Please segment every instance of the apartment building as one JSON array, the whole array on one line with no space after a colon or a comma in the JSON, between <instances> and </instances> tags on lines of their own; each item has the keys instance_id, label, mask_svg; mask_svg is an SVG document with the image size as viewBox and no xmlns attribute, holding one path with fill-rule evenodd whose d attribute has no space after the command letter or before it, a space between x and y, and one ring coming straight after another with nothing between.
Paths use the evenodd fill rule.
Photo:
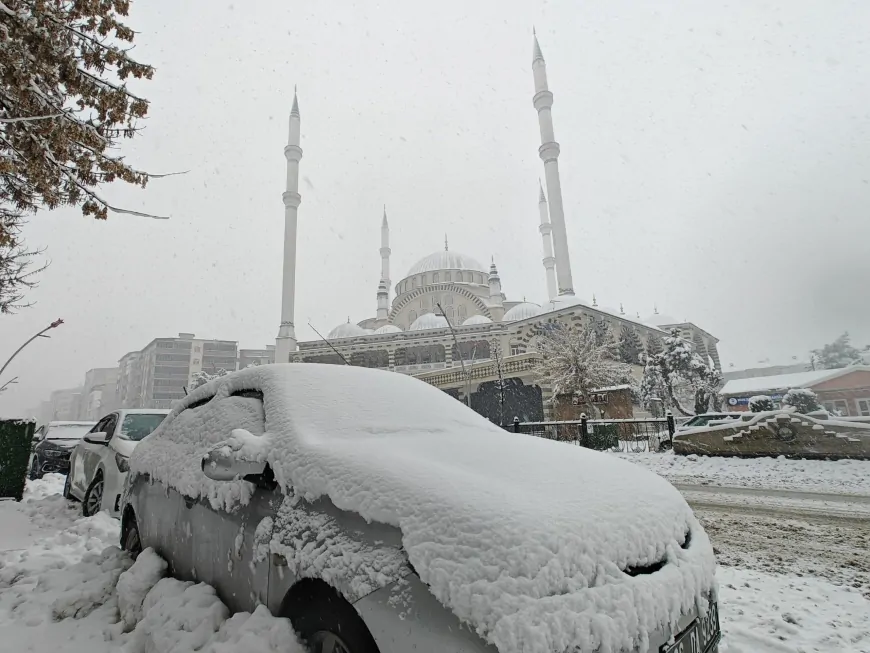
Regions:
<instances>
[{"instance_id":1,"label":"apartment building","mask_svg":"<svg viewBox=\"0 0 870 653\"><path fill-rule=\"evenodd\" d=\"M267 345L265 349L239 349L239 360L238 369L243 369L251 365L263 365L275 362L275 345Z\"/></svg>"},{"instance_id":2,"label":"apartment building","mask_svg":"<svg viewBox=\"0 0 870 653\"><path fill-rule=\"evenodd\" d=\"M185 396L187 387L196 373L202 371L215 373L221 370L234 371L237 365L238 348L237 341L197 339L193 333L179 333L177 338L155 338L140 351L127 353L119 362L118 393L122 406L126 408L171 408L174 402Z\"/></svg>"},{"instance_id":3,"label":"apartment building","mask_svg":"<svg viewBox=\"0 0 870 653\"><path fill-rule=\"evenodd\" d=\"M79 411L80 420L96 420L119 407L117 392L119 368L94 368L86 372L81 397L81 405Z\"/></svg>"}]
</instances>

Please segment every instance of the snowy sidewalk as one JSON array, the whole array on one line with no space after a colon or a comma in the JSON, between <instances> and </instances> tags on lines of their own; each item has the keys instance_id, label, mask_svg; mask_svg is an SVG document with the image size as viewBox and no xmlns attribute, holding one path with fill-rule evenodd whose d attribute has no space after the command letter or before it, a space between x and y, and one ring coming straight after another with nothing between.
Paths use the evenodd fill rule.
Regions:
<instances>
[{"instance_id":1,"label":"snowy sidewalk","mask_svg":"<svg viewBox=\"0 0 870 653\"><path fill-rule=\"evenodd\" d=\"M274 618L263 608L231 617L210 586L163 579L160 558L144 554L130 572L130 557L117 549L118 522L102 513L92 518L79 518L78 504L69 504L60 497L63 478L50 474L45 481L29 484L23 503L0 502L0 637L4 650L40 653L178 653L196 650L208 653L300 653L287 620ZM719 567L720 611L724 636L721 653L750 653L813 652L870 653L870 603L855 588L839 586L815 577L773 575L749 569Z\"/></svg>"},{"instance_id":2,"label":"snowy sidewalk","mask_svg":"<svg viewBox=\"0 0 870 653\"><path fill-rule=\"evenodd\" d=\"M662 476L672 483L690 485L707 485L839 494L870 496L870 461L850 460L829 461L817 460L792 460L784 458L741 458L698 456L679 456L672 453L644 453L613 453L623 459L644 467Z\"/></svg>"}]
</instances>

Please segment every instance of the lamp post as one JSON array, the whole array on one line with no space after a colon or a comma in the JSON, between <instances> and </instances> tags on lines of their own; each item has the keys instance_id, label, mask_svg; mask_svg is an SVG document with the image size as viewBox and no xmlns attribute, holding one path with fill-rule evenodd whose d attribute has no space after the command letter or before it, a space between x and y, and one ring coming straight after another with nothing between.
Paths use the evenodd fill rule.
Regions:
<instances>
[{"instance_id":1,"label":"lamp post","mask_svg":"<svg viewBox=\"0 0 870 653\"><path fill-rule=\"evenodd\" d=\"M63 319L57 319L48 326L27 340L13 353L0 369L0 377L2 374L12 361L26 346L39 337L51 337L43 335L48 331L57 327L64 323ZM10 382L0 386L0 390L4 389L12 382Z\"/></svg>"},{"instance_id":2,"label":"lamp post","mask_svg":"<svg viewBox=\"0 0 870 653\"><path fill-rule=\"evenodd\" d=\"M456 346L457 352L459 355L462 372L465 379L466 401L469 408L471 408L470 389L470 373L466 371L464 360L453 326L450 320L446 315L440 303L435 304L440 312L441 316L445 318Z\"/></svg>"}]
</instances>

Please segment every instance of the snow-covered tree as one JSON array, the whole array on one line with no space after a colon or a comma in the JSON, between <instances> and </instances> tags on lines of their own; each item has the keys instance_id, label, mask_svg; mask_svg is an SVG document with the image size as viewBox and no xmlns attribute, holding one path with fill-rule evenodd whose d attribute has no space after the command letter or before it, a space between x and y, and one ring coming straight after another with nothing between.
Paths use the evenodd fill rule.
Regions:
<instances>
[{"instance_id":1,"label":"snow-covered tree","mask_svg":"<svg viewBox=\"0 0 870 653\"><path fill-rule=\"evenodd\" d=\"M154 68L136 61L129 55L135 32L118 19L128 14L129 0L87 1L3 0L0 4L0 204L0 264L21 248L20 232L25 216L42 207L51 209L65 205L80 206L84 215L106 220L109 211L136 213L113 207L96 192L99 185L119 179L143 187L150 175L130 166L116 151L119 139L132 137L138 132L137 121L147 113L148 101L127 88L127 79L151 79ZM6 271L4 294L24 292L29 285L13 272Z\"/></svg>"},{"instance_id":2,"label":"snow-covered tree","mask_svg":"<svg viewBox=\"0 0 870 653\"><path fill-rule=\"evenodd\" d=\"M647 341L645 350L647 358L653 356L662 352L663 346L661 339L653 335L649 335Z\"/></svg>"},{"instance_id":3,"label":"snow-covered tree","mask_svg":"<svg viewBox=\"0 0 870 653\"><path fill-rule=\"evenodd\" d=\"M621 332L619 343L619 355L621 360L626 363L633 364L640 364L643 351L643 345L637 332L632 326L624 325Z\"/></svg>"},{"instance_id":4,"label":"snow-covered tree","mask_svg":"<svg viewBox=\"0 0 870 653\"><path fill-rule=\"evenodd\" d=\"M793 388L788 391L783 398L782 405L792 406L800 413L804 414L822 409L818 401L817 395L811 390L806 388Z\"/></svg>"},{"instance_id":5,"label":"snow-covered tree","mask_svg":"<svg viewBox=\"0 0 870 653\"><path fill-rule=\"evenodd\" d=\"M691 345L680 337L678 332L675 328L668 337L664 338L661 352L647 355L641 394L647 403L652 395L662 400L666 406L674 408L682 414L688 416L693 414L682 403L680 395L684 394L691 397L695 414L706 412L712 408L718 411L719 407L718 389L721 383L721 373L707 362L692 349Z\"/></svg>"},{"instance_id":6,"label":"snow-covered tree","mask_svg":"<svg viewBox=\"0 0 870 653\"><path fill-rule=\"evenodd\" d=\"M595 334L599 343L607 343L613 339L613 335L609 323L606 319L602 318L592 317Z\"/></svg>"},{"instance_id":7,"label":"snow-covered tree","mask_svg":"<svg viewBox=\"0 0 870 653\"><path fill-rule=\"evenodd\" d=\"M600 342L593 326L576 330L561 324L553 324L538 334L537 349L541 356L534 371L539 382L550 387L554 398L559 395L575 395L585 399L596 389L627 383L631 383L630 366L618 361L618 347L612 340Z\"/></svg>"},{"instance_id":8,"label":"snow-covered tree","mask_svg":"<svg viewBox=\"0 0 870 653\"><path fill-rule=\"evenodd\" d=\"M207 383L212 380L228 374L227 370L220 368L213 374L203 370L196 373L192 376L189 391L191 391Z\"/></svg>"},{"instance_id":9,"label":"snow-covered tree","mask_svg":"<svg viewBox=\"0 0 870 653\"><path fill-rule=\"evenodd\" d=\"M762 412L774 410L774 404L772 398L766 395L757 395L749 398L749 407L751 412Z\"/></svg>"},{"instance_id":10,"label":"snow-covered tree","mask_svg":"<svg viewBox=\"0 0 870 653\"><path fill-rule=\"evenodd\" d=\"M812 352L816 365L824 369L838 369L862 362L860 351L851 345L848 332L844 332L831 343L825 345L820 349L813 350Z\"/></svg>"}]
</instances>

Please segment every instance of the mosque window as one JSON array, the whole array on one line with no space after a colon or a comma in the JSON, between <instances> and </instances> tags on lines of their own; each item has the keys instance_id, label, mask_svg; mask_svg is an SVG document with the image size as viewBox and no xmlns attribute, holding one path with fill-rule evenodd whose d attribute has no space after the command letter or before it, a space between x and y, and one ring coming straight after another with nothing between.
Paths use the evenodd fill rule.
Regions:
<instances>
[{"instance_id":1,"label":"mosque window","mask_svg":"<svg viewBox=\"0 0 870 653\"><path fill-rule=\"evenodd\" d=\"M432 296L431 300L433 309L436 308L440 298L439 295L436 294Z\"/></svg>"},{"instance_id":2,"label":"mosque window","mask_svg":"<svg viewBox=\"0 0 870 653\"><path fill-rule=\"evenodd\" d=\"M439 273L435 272L434 274L433 272L433 283L439 283L440 279L439 278Z\"/></svg>"},{"instance_id":3,"label":"mosque window","mask_svg":"<svg viewBox=\"0 0 870 653\"><path fill-rule=\"evenodd\" d=\"M463 280L462 273L458 271L456 274L456 281L458 282L462 282Z\"/></svg>"},{"instance_id":4,"label":"mosque window","mask_svg":"<svg viewBox=\"0 0 870 653\"><path fill-rule=\"evenodd\" d=\"M454 317L454 311L453 307L448 305L444 309L445 314L448 319L452 321Z\"/></svg>"},{"instance_id":5,"label":"mosque window","mask_svg":"<svg viewBox=\"0 0 870 653\"><path fill-rule=\"evenodd\" d=\"M417 312L413 310L411 310L409 314L409 324L414 322L417 318Z\"/></svg>"},{"instance_id":6,"label":"mosque window","mask_svg":"<svg viewBox=\"0 0 870 653\"><path fill-rule=\"evenodd\" d=\"M461 322L465 320L467 315L466 312L466 308L464 305L460 305L457 310L458 320Z\"/></svg>"},{"instance_id":7,"label":"mosque window","mask_svg":"<svg viewBox=\"0 0 870 653\"><path fill-rule=\"evenodd\" d=\"M451 274L448 270L448 272L445 272L445 280L446 282L450 282L451 280Z\"/></svg>"}]
</instances>

